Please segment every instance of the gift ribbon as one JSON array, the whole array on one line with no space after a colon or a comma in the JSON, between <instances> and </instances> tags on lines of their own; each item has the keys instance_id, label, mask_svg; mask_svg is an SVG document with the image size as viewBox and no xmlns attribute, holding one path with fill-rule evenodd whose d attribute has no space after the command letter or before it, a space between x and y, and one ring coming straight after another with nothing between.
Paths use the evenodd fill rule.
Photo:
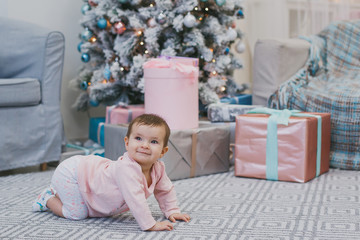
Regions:
<instances>
[{"instance_id":1,"label":"gift ribbon","mask_svg":"<svg viewBox=\"0 0 360 240\"><path fill-rule=\"evenodd\" d=\"M230 115L230 107L228 106L223 106L219 109L222 111L223 121L225 122L230 121L231 116Z\"/></svg>"},{"instance_id":2,"label":"gift ribbon","mask_svg":"<svg viewBox=\"0 0 360 240\"><path fill-rule=\"evenodd\" d=\"M90 150L86 148L73 144L68 143L67 145L66 143L66 147L72 148L80 150L83 150L84 151L84 155L88 155L90 154Z\"/></svg>"},{"instance_id":3,"label":"gift ribbon","mask_svg":"<svg viewBox=\"0 0 360 240\"><path fill-rule=\"evenodd\" d=\"M174 61L163 59L165 58L156 58L144 63L143 67L146 68L170 68L178 71L182 73L190 75L191 74L195 73L197 70L197 68L190 65L188 65Z\"/></svg>"},{"instance_id":4,"label":"gift ribbon","mask_svg":"<svg viewBox=\"0 0 360 240\"><path fill-rule=\"evenodd\" d=\"M97 138L98 142L96 142L102 146L104 146L104 135L105 134L101 134L101 130L103 129L103 133L104 133L104 127L105 123L104 122L100 122L102 123L99 123L97 131Z\"/></svg>"},{"instance_id":5,"label":"gift ribbon","mask_svg":"<svg viewBox=\"0 0 360 240\"><path fill-rule=\"evenodd\" d=\"M248 113L257 114L266 114L270 115L268 122L267 129L266 152L266 178L270 180L278 180L278 150L277 127L278 124L286 125L287 127L289 120L290 116L301 117L317 117L317 145L316 168L316 176L320 176L321 156L321 137L322 125L321 116L312 114L302 113L298 110L287 110L289 109L279 110L267 108L256 108L249 111Z\"/></svg>"},{"instance_id":6,"label":"gift ribbon","mask_svg":"<svg viewBox=\"0 0 360 240\"><path fill-rule=\"evenodd\" d=\"M196 172L196 156L197 140L197 133L194 131L192 134L192 146L191 159L192 157L191 162L191 164L190 177L194 177Z\"/></svg>"}]
</instances>

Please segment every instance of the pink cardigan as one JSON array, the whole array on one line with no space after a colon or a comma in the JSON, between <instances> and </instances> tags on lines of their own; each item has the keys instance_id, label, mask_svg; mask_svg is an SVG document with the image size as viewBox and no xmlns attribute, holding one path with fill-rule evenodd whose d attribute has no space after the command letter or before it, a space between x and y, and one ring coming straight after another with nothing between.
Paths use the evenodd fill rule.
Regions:
<instances>
[{"instance_id":1,"label":"pink cardigan","mask_svg":"<svg viewBox=\"0 0 360 240\"><path fill-rule=\"evenodd\" d=\"M153 217L146 200L153 192L162 211L167 218L174 213L180 213L173 184L172 184L165 172L164 162L158 161L153 165L151 172L152 183L148 188L146 179L142 172L140 165L125 153L122 157L115 161L93 155L89 156L83 156L79 163L78 172L78 183L81 194L84 199L89 211L89 217L101 217L112 216L130 210L138 223L142 230L146 230L154 226L156 222Z\"/></svg>"}]
</instances>

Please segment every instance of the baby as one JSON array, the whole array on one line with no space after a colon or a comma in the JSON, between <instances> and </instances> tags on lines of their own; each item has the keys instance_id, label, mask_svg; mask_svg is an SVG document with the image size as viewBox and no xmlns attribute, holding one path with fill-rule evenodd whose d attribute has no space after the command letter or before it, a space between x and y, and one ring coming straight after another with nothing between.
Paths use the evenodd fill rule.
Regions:
<instances>
[{"instance_id":1,"label":"baby","mask_svg":"<svg viewBox=\"0 0 360 240\"><path fill-rule=\"evenodd\" d=\"M168 142L170 130L165 120L155 114L143 114L132 121L129 126L127 134L124 139L127 152L116 161L93 155L83 156L74 156L65 160L56 168L51 181L51 185L40 194L33 204L33 211L45 211L49 209L58 216L74 220L84 219L88 217L103 217L112 216L130 210L142 230L158 231L163 230L173 230L173 225L168 221L156 222L152 216L146 199L153 193L164 215L173 223L177 220L190 221L190 215L181 213L177 203L176 194L173 185L165 172L164 162L158 161L168 150Z\"/></svg>"}]
</instances>

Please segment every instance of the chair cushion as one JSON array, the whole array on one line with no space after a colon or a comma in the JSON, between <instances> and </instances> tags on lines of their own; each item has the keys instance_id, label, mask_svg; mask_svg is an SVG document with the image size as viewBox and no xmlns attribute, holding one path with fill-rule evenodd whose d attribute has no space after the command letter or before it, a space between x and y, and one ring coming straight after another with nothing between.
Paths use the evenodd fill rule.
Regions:
<instances>
[{"instance_id":1,"label":"chair cushion","mask_svg":"<svg viewBox=\"0 0 360 240\"><path fill-rule=\"evenodd\" d=\"M20 78L6 79L0 78L0 107L9 107L26 106L30 106L39 104L41 100L41 88L40 83L38 79L30 78Z\"/></svg>"}]
</instances>

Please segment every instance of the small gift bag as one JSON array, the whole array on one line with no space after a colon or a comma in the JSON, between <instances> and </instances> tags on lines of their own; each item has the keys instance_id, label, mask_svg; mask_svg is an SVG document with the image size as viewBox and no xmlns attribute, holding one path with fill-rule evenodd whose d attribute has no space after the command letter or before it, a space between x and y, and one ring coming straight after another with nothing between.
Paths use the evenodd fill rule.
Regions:
<instances>
[{"instance_id":1,"label":"small gift bag","mask_svg":"<svg viewBox=\"0 0 360 240\"><path fill-rule=\"evenodd\" d=\"M115 105L106 107L106 121L104 122L111 124L122 124L131 122L133 119L145 113L144 105L140 104L138 105Z\"/></svg>"}]
</instances>

